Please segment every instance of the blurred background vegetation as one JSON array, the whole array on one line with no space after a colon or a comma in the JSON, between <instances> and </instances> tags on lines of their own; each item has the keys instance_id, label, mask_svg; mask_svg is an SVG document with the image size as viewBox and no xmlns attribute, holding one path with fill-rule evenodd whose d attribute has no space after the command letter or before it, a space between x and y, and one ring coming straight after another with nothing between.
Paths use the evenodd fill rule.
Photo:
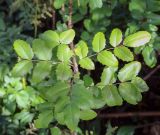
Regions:
<instances>
[{"instance_id":1,"label":"blurred background vegetation","mask_svg":"<svg viewBox=\"0 0 160 135\"><path fill-rule=\"evenodd\" d=\"M0 135L28 135L32 134L47 135L50 133L46 130L41 130L37 131L32 123L33 120L36 116L36 110L35 105L42 102L42 100L37 91L33 88L25 85L25 81L20 78L15 78L11 76L10 71L17 59L15 54L14 54L12 45L15 39L24 39L29 42L40 33L46 30L51 29L59 31L67 30L67 23L69 16L68 0L0 0ZM159 29L160 23L160 0L73 0L73 27L77 32L76 40L82 39L90 45L94 34L99 31L104 32L107 37L113 28L117 27L124 31L125 35L131 34L139 30L145 30L150 32L152 36L150 43L146 46L137 48L133 51L139 55L135 58L143 63L142 73L142 77L146 76L150 72L151 72L159 66L160 44L160 33ZM80 126L84 135L115 135L113 134L121 135L131 135L135 134L140 135L160 135L160 130L159 117L157 116L149 118L140 117L130 117L118 119L105 118L100 115L97 119L89 122L82 122ZM134 107L127 104L121 107L110 108L99 110L99 113L107 114L108 113L125 112L129 111L133 112L146 111L160 111L160 75L158 72L147 80L151 91L145 94L142 103ZM91 74L97 82L97 76L101 74L103 68L99 67L98 71L91 72Z\"/></svg>"}]
</instances>

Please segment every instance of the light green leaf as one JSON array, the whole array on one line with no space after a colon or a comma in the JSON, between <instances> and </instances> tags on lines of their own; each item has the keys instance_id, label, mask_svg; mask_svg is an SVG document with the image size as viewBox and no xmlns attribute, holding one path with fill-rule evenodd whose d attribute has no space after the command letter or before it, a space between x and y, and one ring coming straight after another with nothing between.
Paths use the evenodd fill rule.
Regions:
<instances>
[{"instance_id":1,"label":"light green leaf","mask_svg":"<svg viewBox=\"0 0 160 135\"><path fill-rule=\"evenodd\" d=\"M34 113L32 113L25 111L21 111L20 113L16 113L14 117L14 119L17 119L21 121L19 122L23 124L30 123L31 122L34 116Z\"/></svg>"},{"instance_id":2,"label":"light green leaf","mask_svg":"<svg viewBox=\"0 0 160 135\"><path fill-rule=\"evenodd\" d=\"M38 119L34 121L34 123L37 129L38 128L47 128L49 124L52 120L53 118L53 114L52 110L47 110L43 111L43 112L39 114Z\"/></svg>"},{"instance_id":3,"label":"light green leaf","mask_svg":"<svg viewBox=\"0 0 160 135\"><path fill-rule=\"evenodd\" d=\"M141 67L141 63L137 61L132 61L134 62L131 62L127 64L124 64L126 65L122 68L120 70L118 74L118 77L121 82L123 82L131 80L135 77L137 76L140 71Z\"/></svg>"},{"instance_id":4,"label":"light green leaf","mask_svg":"<svg viewBox=\"0 0 160 135\"><path fill-rule=\"evenodd\" d=\"M89 0L89 5L91 9L100 8L101 8L103 4L102 0Z\"/></svg>"},{"instance_id":5,"label":"light green leaf","mask_svg":"<svg viewBox=\"0 0 160 135\"><path fill-rule=\"evenodd\" d=\"M100 84L105 86L106 85L111 84L115 82L116 82L116 76L115 72L117 71L117 68L113 67L107 67L109 68L104 68L104 69L101 76L101 80Z\"/></svg>"},{"instance_id":6,"label":"light green leaf","mask_svg":"<svg viewBox=\"0 0 160 135\"><path fill-rule=\"evenodd\" d=\"M57 55L58 59L62 61L63 62L68 62L72 56L73 54L73 53L70 48L66 45L59 45L58 48Z\"/></svg>"},{"instance_id":7,"label":"light green leaf","mask_svg":"<svg viewBox=\"0 0 160 135\"><path fill-rule=\"evenodd\" d=\"M41 82L44 78L48 76L51 70L52 64L50 62L46 61L41 61L37 63L33 71L32 80L30 81L34 84Z\"/></svg>"},{"instance_id":8,"label":"light green leaf","mask_svg":"<svg viewBox=\"0 0 160 135\"><path fill-rule=\"evenodd\" d=\"M99 52L103 50L105 48L106 42L105 44L106 40L104 34L102 32L98 32L94 37L92 43L93 49L95 52Z\"/></svg>"},{"instance_id":9,"label":"light green leaf","mask_svg":"<svg viewBox=\"0 0 160 135\"><path fill-rule=\"evenodd\" d=\"M149 88L146 83L143 79L139 77L136 77L132 79L131 83L133 83L137 89L141 92L145 92L149 90Z\"/></svg>"},{"instance_id":10,"label":"light green leaf","mask_svg":"<svg viewBox=\"0 0 160 135\"><path fill-rule=\"evenodd\" d=\"M60 9L65 2L65 0L54 0L54 6L56 9Z\"/></svg>"},{"instance_id":11,"label":"light green leaf","mask_svg":"<svg viewBox=\"0 0 160 135\"><path fill-rule=\"evenodd\" d=\"M14 47L14 49L20 58L21 57L23 59L32 59L34 54L33 53L32 49L28 43L22 40L16 40L13 45Z\"/></svg>"},{"instance_id":12,"label":"light green leaf","mask_svg":"<svg viewBox=\"0 0 160 135\"><path fill-rule=\"evenodd\" d=\"M109 51L103 51L99 53L97 57L98 61L104 65L114 67L118 67L118 61L114 55Z\"/></svg>"},{"instance_id":13,"label":"light green leaf","mask_svg":"<svg viewBox=\"0 0 160 135\"><path fill-rule=\"evenodd\" d=\"M135 33L131 35L130 35L124 39L123 45L124 44L125 46L132 47L137 47L142 46L149 42L151 38L150 32L149 34L147 31L140 31Z\"/></svg>"},{"instance_id":14,"label":"light green leaf","mask_svg":"<svg viewBox=\"0 0 160 135\"><path fill-rule=\"evenodd\" d=\"M78 57L79 55L80 60L81 59L87 56L88 52L88 47L86 43L82 40L81 41L80 40L76 46L75 51L75 52Z\"/></svg>"},{"instance_id":15,"label":"light green leaf","mask_svg":"<svg viewBox=\"0 0 160 135\"><path fill-rule=\"evenodd\" d=\"M94 70L95 68L94 64L92 60L90 58L86 57L87 58L80 59L79 63L82 68L89 70Z\"/></svg>"},{"instance_id":16,"label":"light green leaf","mask_svg":"<svg viewBox=\"0 0 160 135\"><path fill-rule=\"evenodd\" d=\"M102 90L102 95L103 99L107 104L109 106L118 106L122 105L123 101L120 95L119 95L117 87L113 85L109 85L105 86Z\"/></svg>"},{"instance_id":17,"label":"light green leaf","mask_svg":"<svg viewBox=\"0 0 160 135\"><path fill-rule=\"evenodd\" d=\"M157 64L157 60L155 51L153 47L147 46L143 49L142 53L143 57L143 58L146 64L147 65L152 68Z\"/></svg>"},{"instance_id":18,"label":"light green leaf","mask_svg":"<svg viewBox=\"0 0 160 135\"><path fill-rule=\"evenodd\" d=\"M27 74L28 73L30 73L33 67L33 63L31 61L25 60L23 60L19 62L13 67L12 71L12 75L16 77L20 77L21 75L21 77Z\"/></svg>"},{"instance_id":19,"label":"light green leaf","mask_svg":"<svg viewBox=\"0 0 160 135\"><path fill-rule=\"evenodd\" d=\"M62 135L61 132L61 130L57 127L53 127L55 128L51 128L50 127L51 135Z\"/></svg>"},{"instance_id":20,"label":"light green leaf","mask_svg":"<svg viewBox=\"0 0 160 135\"><path fill-rule=\"evenodd\" d=\"M32 45L33 43L33 50L38 59L43 60L50 60L52 56L52 48L51 48L46 44L45 43L43 40L39 39L35 39L35 41L34 39Z\"/></svg>"},{"instance_id":21,"label":"light green leaf","mask_svg":"<svg viewBox=\"0 0 160 135\"><path fill-rule=\"evenodd\" d=\"M120 94L125 101L131 104L135 105L140 101L142 100L142 96L138 89L131 83L127 82L123 83L122 82L119 86L119 90Z\"/></svg>"},{"instance_id":22,"label":"light green leaf","mask_svg":"<svg viewBox=\"0 0 160 135\"><path fill-rule=\"evenodd\" d=\"M116 47L114 50L114 52L115 56L116 56L120 59L124 61L128 61L126 62L130 61L133 61L134 57L132 52L131 52L129 48L128 50L128 48L124 46L119 46L121 47Z\"/></svg>"},{"instance_id":23,"label":"light green leaf","mask_svg":"<svg viewBox=\"0 0 160 135\"><path fill-rule=\"evenodd\" d=\"M27 105L28 107L30 103L29 100L29 95L26 91L22 90L22 91L16 93L16 101L18 105L19 108L27 108Z\"/></svg>"},{"instance_id":24,"label":"light green leaf","mask_svg":"<svg viewBox=\"0 0 160 135\"><path fill-rule=\"evenodd\" d=\"M94 119L97 115L97 113L95 111L91 110L82 110L80 113L80 119L85 120L90 120Z\"/></svg>"},{"instance_id":25,"label":"light green leaf","mask_svg":"<svg viewBox=\"0 0 160 135\"><path fill-rule=\"evenodd\" d=\"M41 39L45 41L45 42L49 47L53 48L60 44L59 39L60 41L59 36L56 32L52 30L47 30L49 31L46 31L42 34L40 36Z\"/></svg>"},{"instance_id":26,"label":"light green leaf","mask_svg":"<svg viewBox=\"0 0 160 135\"><path fill-rule=\"evenodd\" d=\"M68 29L70 30L65 31L60 34L60 43L63 44L70 44L73 40L75 36L75 31L72 29Z\"/></svg>"},{"instance_id":27,"label":"light green leaf","mask_svg":"<svg viewBox=\"0 0 160 135\"><path fill-rule=\"evenodd\" d=\"M110 39L110 44L114 47L118 46L121 42L122 40L122 33L120 29L116 28L114 29L113 29L111 33L110 37L109 41Z\"/></svg>"},{"instance_id":28,"label":"light green leaf","mask_svg":"<svg viewBox=\"0 0 160 135\"><path fill-rule=\"evenodd\" d=\"M72 77L72 71L69 65L68 65L64 63L60 63L59 65L58 63L56 70L57 80L63 80L61 81L67 80Z\"/></svg>"}]
</instances>

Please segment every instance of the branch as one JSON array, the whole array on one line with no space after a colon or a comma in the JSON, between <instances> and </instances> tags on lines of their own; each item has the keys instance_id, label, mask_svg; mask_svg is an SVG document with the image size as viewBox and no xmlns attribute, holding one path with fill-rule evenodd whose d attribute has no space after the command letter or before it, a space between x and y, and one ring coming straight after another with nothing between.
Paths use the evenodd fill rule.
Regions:
<instances>
[{"instance_id":1,"label":"branch","mask_svg":"<svg viewBox=\"0 0 160 135\"><path fill-rule=\"evenodd\" d=\"M73 1L71 0L69 0L69 14L68 27L69 29L73 28L72 18L73 8ZM72 59L73 65L73 69L75 74L78 73L79 69L78 70L78 65L76 59L76 57L73 57ZM74 45L73 41L70 45L71 50L75 53L74 50Z\"/></svg>"},{"instance_id":2,"label":"branch","mask_svg":"<svg viewBox=\"0 0 160 135\"><path fill-rule=\"evenodd\" d=\"M54 7L52 10L52 28L55 29L56 25L56 13Z\"/></svg>"},{"instance_id":3,"label":"branch","mask_svg":"<svg viewBox=\"0 0 160 135\"><path fill-rule=\"evenodd\" d=\"M126 112L124 113L115 113L101 114L98 116L101 118L120 118L135 117L156 117L154 116L160 117L160 112Z\"/></svg>"},{"instance_id":4,"label":"branch","mask_svg":"<svg viewBox=\"0 0 160 135\"><path fill-rule=\"evenodd\" d=\"M142 79L147 80L152 76L152 75L160 69L160 65L159 65L156 67Z\"/></svg>"}]
</instances>

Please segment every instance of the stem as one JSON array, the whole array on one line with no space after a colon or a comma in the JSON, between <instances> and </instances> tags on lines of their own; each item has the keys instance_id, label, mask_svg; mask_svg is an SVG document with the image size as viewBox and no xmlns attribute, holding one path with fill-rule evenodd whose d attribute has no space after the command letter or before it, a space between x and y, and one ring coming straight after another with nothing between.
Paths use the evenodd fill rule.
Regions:
<instances>
[{"instance_id":1,"label":"stem","mask_svg":"<svg viewBox=\"0 0 160 135\"><path fill-rule=\"evenodd\" d=\"M55 29L56 25L56 13L54 7L52 9L52 29ZM53 1L52 3L54 3L54 0Z\"/></svg>"},{"instance_id":2,"label":"stem","mask_svg":"<svg viewBox=\"0 0 160 135\"><path fill-rule=\"evenodd\" d=\"M160 65L159 65L156 67L143 78L144 80L148 80L152 75L160 69Z\"/></svg>"},{"instance_id":3,"label":"stem","mask_svg":"<svg viewBox=\"0 0 160 135\"><path fill-rule=\"evenodd\" d=\"M69 0L69 17L68 24L68 28L71 29L73 28L72 18L73 8L73 1L71 0ZM78 70L78 65L76 59L76 58L74 55L72 59L73 65L73 70L75 74L78 73L79 69ZM75 54L74 47L74 43L73 42L69 45L74 54Z\"/></svg>"},{"instance_id":4,"label":"stem","mask_svg":"<svg viewBox=\"0 0 160 135\"><path fill-rule=\"evenodd\" d=\"M156 112L152 111L154 112L132 112L118 113L114 113L100 114L99 117L104 119L105 118L123 118L134 117L138 116L136 117L159 117L160 116L160 112Z\"/></svg>"}]
</instances>

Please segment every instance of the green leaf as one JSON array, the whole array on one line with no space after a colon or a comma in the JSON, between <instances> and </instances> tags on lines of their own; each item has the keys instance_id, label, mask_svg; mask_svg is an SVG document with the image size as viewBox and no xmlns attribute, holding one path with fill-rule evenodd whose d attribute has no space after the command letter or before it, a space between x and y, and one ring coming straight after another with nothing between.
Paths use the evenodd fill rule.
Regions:
<instances>
[{"instance_id":1,"label":"green leaf","mask_svg":"<svg viewBox=\"0 0 160 135\"><path fill-rule=\"evenodd\" d=\"M93 96L92 92L85 88L86 87L82 84L75 84L72 88L72 98L73 102L77 104L78 107L79 105L79 108L84 110L89 109L94 106L93 100Z\"/></svg>"},{"instance_id":2,"label":"green leaf","mask_svg":"<svg viewBox=\"0 0 160 135\"><path fill-rule=\"evenodd\" d=\"M54 0L54 6L56 9L60 9L65 2L65 0Z\"/></svg>"},{"instance_id":3,"label":"green leaf","mask_svg":"<svg viewBox=\"0 0 160 135\"><path fill-rule=\"evenodd\" d=\"M133 83L137 89L141 92L145 92L149 90L149 88L146 83L143 79L139 77L136 77L132 79L131 83Z\"/></svg>"},{"instance_id":4,"label":"green leaf","mask_svg":"<svg viewBox=\"0 0 160 135\"><path fill-rule=\"evenodd\" d=\"M30 73L33 67L33 63L31 61L25 60L23 60L19 62L13 67L12 71L12 75L16 77L20 77L21 75L21 77L27 74L28 73Z\"/></svg>"},{"instance_id":5,"label":"green leaf","mask_svg":"<svg viewBox=\"0 0 160 135\"><path fill-rule=\"evenodd\" d=\"M61 132L61 130L57 127L53 127L55 128L51 128L50 127L51 135L62 135Z\"/></svg>"},{"instance_id":6,"label":"green leaf","mask_svg":"<svg viewBox=\"0 0 160 135\"><path fill-rule=\"evenodd\" d=\"M125 46L132 47L137 47L142 46L149 42L151 38L150 32L149 34L147 31L140 31L135 33L131 35L130 35L124 39L123 45L124 44Z\"/></svg>"},{"instance_id":7,"label":"green leaf","mask_svg":"<svg viewBox=\"0 0 160 135\"><path fill-rule=\"evenodd\" d=\"M34 114L26 111L21 111L20 113L16 113L14 117L14 119L17 119L21 121L19 122L23 124L30 123L31 122L34 116Z\"/></svg>"},{"instance_id":8,"label":"green leaf","mask_svg":"<svg viewBox=\"0 0 160 135\"><path fill-rule=\"evenodd\" d=\"M80 40L76 46L75 51L75 52L78 57L79 55L80 60L81 59L87 56L88 52L88 47L86 43L82 40L81 41Z\"/></svg>"},{"instance_id":9,"label":"green leaf","mask_svg":"<svg viewBox=\"0 0 160 135\"><path fill-rule=\"evenodd\" d=\"M111 84L115 82L116 82L116 76L115 72L117 71L117 68L113 67L107 67L109 68L104 68L104 69L101 76L101 80L100 84L102 85L106 85Z\"/></svg>"},{"instance_id":10,"label":"green leaf","mask_svg":"<svg viewBox=\"0 0 160 135\"><path fill-rule=\"evenodd\" d=\"M123 82L131 80L135 77L137 76L141 69L141 63L137 61L132 61L134 62L131 62L127 64L124 64L126 65L122 68L120 70L118 74L118 77L121 82Z\"/></svg>"},{"instance_id":11,"label":"green leaf","mask_svg":"<svg viewBox=\"0 0 160 135\"><path fill-rule=\"evenodd\" d=\"M60 34L60 43L63 44L70 44L73 40L75 36L75 31L72 29L68 29L70 30L65 31Z\"/></svg>"},{"instance_id":12,"label":"green leaf","mask_svg":"<svg viewBox=\"0 0 160 135\"><path fill-rule=\"evenodd\" d=\"M106 40L104 34L102 32L98 32L94 37L92 43L93 49L95 52L99 52L103 50L105 48L106 42L105 44Z\"/></svg>"},{"instance_id":13,"label":"green leaf","mask_svg":"<svg viewBox=\"0 0 160 135\"><path fill-rule=\"evenodd\" d=\"M109 85L105 86L102 90L102 95L103 99L107 104L109 106L118 106L122 105L123 101L120 95L119 95L117 87L113 85Z\"/></svg>"},{"instance_id":14,"label":"green leaf","mask_svg":"<svg viewBox=\"0 0 160 135\"><path fill-rule=\"evenodd\" d=\"M62 60L60 61L65 62L69 61L73 54L73 53L70 48L66 45L62 45L58 46L57 56L59 60Z\"/></svg>"},{"instance_id":15,"label":"green leaf","mask_svg":"<svg viewBox=\"0 0 160 135\"><path fill-rule=\"evenodd\" d=\"M117 132L117 135L134 135L135 131L135 127L133 126L123 126L119 128Z\"/></svg>"},{"instance_id":16,"label":"green leaf","mask_svg":"<svg viewBox=\"0 0 160 135\"><path fill-rule=\"evenodd\" d=\"M100 8L101 8L103 4L102 0L89 0L89 5L91 9Z\"/></svg>"},{"instance_id":17,"label":"green leaf","mask_svg":"<svg viewBox=\"0 0 160 135\"><path fill-rule=\"evenodd\" d=\"M53 48L60 44L59 39L60 41L59 36L56 32L52 30L47 30L49 31L46 31L42 34L40 36L41 39L45 41L45 42L49 47Z\"/></svg>"},{"instance_id":18,"label":"green leaf","mask_svg":"<svg viewBox=\"0 0 160 135\"><path fill-rule=\"evenodd\" d=\"M47 47L47 43L46 45L45 42L43 40L39 39L35 39L35 41L34 39L32 45L33 43L33 50L38 59L43 60L50 60L52 56L52 47L51 49L48 45Z\"/></svg>"},{"instance_id":19,"label":"green leaf","mask_svg":"<svg viewBox=\"0 0 160 135\"><path fill-rule=\"evenodd\" d=\"M82 68L89 70L94 70L95 68L94 64L92 60L90 58L86 57L87 58L80 59L79 63Z\"/></svg>"},{"instance_id":20,"label":"green leaf","mask_svg":"<svg viewBox=\"0 0 160 135\"><path fill-rule=\"evenodd\" d=\"M61 81L57 82L54 86L50 87L45 91L44 90L44 94L47 100L53 102L55 101L60 97L68 94L70 86L68 86L70 85L64 82L59 82Z\"/></svg>"},{"instance_id":21,"label":"green leaf","mask_svg":"<svg viewBox=\"0 0 160 135\"><path fill-rule=\"evenodd\" d=\"M43 112L39 114L38 119L34 121L36 128L47 128L49 124L52 120L53 118L53 114L52 110L47 110L43 111Z\"/></svg>"},{"instance_id":22,"label":"green leaf","mask_svg":"<svg viewBox=\"0 0 160 135\"><path fill-rule=\"evenodd\" d=\"M80 115L80 111L78 107L76 106L74 102L72 102L66 106L64 112L64 119L65 123L67 126L71 131L75 131L78 125Z\"/></svg>"},{"instance_id":23,"label":"green leaf","mask_svg":"<svg viewBox=\"0 0 160 135\"><path fill-rule=\"evenodd\" d=\"M147 46L143 49L142 53L144 60L146 64L147 65L152 68L157 64L157 60L155 51L153 47Z\"/></svg>"},{"instance_id":24,"label":"green leaf","mask_svg":"<svg viewBox=\"0 0 160 135\"><path fill-rule=\"evenodd\" d=\"M58 63L56 70L57 80L63 80L61 81L67 80L72 77L72 71L70 67L70 66L65 63L60 63L59 65Z\"/></svg>"},{"instance_id":25,"label":"green leaf","mask_svg":"<svg viewBox=\"0 0 160 135\"><path fill-rule=\"evenodd\" d=\"M29 95L26 91L22 90L22 91L16 93L16 101L18 105L19 108L27 108L27 105L28 107L30 103L29 100Z\"/></svg>"},{"instance_id":26,"label":"green leaf","mask_svg":"<svg viewBox=\"0 0 160 135\"><path fill-rule=\"evenodd\" d=\"M119 90L120 94L125 101L131 104L135 105L140 101L142 100L142 96L138 89L131 83L127 82L123 83L122 82L119 86Z\"/></svg>"},{"instance_id":27,"label":"green leaf","mask_svg":"<svg viewBox=\"0 0 160 135\"><path fill-rule=\"evenodd\" d=\"M114 55L109 51L103 51L99 53L97 57L98 61L104 65L113 67L117 67L118 65L118 61Z\"/></svg>"},{"instance_id":28,"label":"green leaf","mask_svg":"<svg viewBox=\"0 0 160 135\"><path fill-rule=\"evenodd\" d=\"M91 110L82 110L80 113L80 119L85 120L89 120L94 119L97 115L97 113L95 111Z\"/></svg>"},{"instance_id":29,"label":"green leaf","mask_svg":"<svg viewBox=\"0 0 160 135\"><path fill-rule=\"evenodd\" d=\"M121 42L122 40L122 33L120 29L116 28L114 29L113 29L111 33L110 37L109 41L110 39L110 44L114 47L118 46Z\"/></svg>"},{"instance_id":30,"label":"green leaf","mask_svg":"<svg viewBox=\"0 0 160 135\"><path fill-rule=\"evenodd\" d=\"M33 53L32 49L28 43L22 40L16 40L13 45L14 47L14 49L20 58L21 57L23 59L32 59L34 54Z\"/></svg>"},{"instance_id":31,"label":"green leaf","mask_svg":"<svg viewBox=\"0 0 160 135\"><path fill-rule=\"evenodd\" d=\"M94 84L93 80L90 76L86 74L86 75L83 76L84 85L87 87L88 87Z\"/></svg>"},{"instance_id":32,"label":"green leaf","mask_svg":"<svg viewBox=\"0 0 160 135\"><path fill-rule=\"evenodd\" d=\"M51 70L52 64L50 62L46 61L41 61L37 63L33 71L32 80L30 81L34 84L41 82L42 80L48 76Z\"/></svg>"},{"instance_id":33,"label":"green leaf","mask_svg":"<svg viewBox=\"0 0 160 135\"><path fill-rule=\"evenodd\" d=\"M128 61L126 62L130 61L133 61L134 57L132 52L131 52L129 48L128 50L128 48L124 46L119 46L121 47L116 47L114 50L114 52L115 56L116 56L120 59L124 61Z\"/></svg>"}]
</instances>

